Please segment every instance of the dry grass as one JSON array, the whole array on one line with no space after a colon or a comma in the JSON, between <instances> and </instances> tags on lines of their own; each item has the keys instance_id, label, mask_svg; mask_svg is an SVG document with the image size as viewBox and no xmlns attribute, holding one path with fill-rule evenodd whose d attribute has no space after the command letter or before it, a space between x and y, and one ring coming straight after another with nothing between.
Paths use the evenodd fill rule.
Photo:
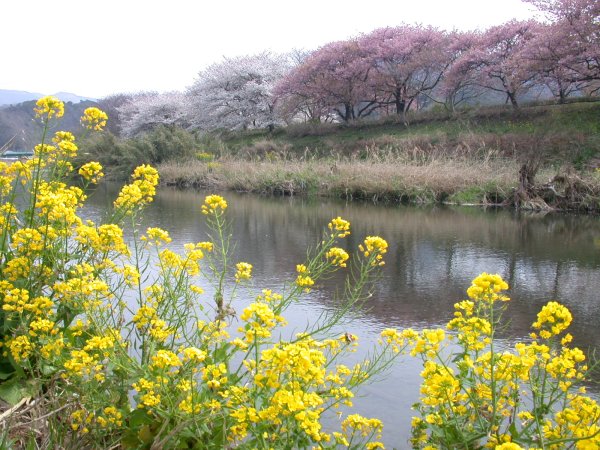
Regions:
<instances>
[{"instance_id":1,"label":"dry grass","mask_svg":"<svg viewBox=\"0 0 600 450\"><path fill-rule=\"evenodd\" d=\"M500 193L510 191L517 183L518 163L515 159L497 158L487 158L476 160L430 158L416 153L411 161L399 157L395 158L371 155L370 159L297 161L249 161L226 159L210 165L201 162L181 163L176 162L166 163L159 167L162 181L169 185L201 187L221 191L227 190L290 195L317 195L396 200L411 202L427 202L444 200L456 193L471 189L492 189Z\"/></svg>"},{"instance_id":2,"label":"dry grass","mask_svg":"<svg viewBox=\"0 0 600 450\"><path fill-rule=\"evenodd\" d=\"M50 448L71 449L81 449L92 448L76 438L76 434L57 435L54 431L56 427L56 421L62 420L72 412L80 407L75 399L66 399L63 392L56 392L55 386L50 386L46 393L36 397L26 397L13 406L4 403L0 404L0 448L29 449L46 449Z\"/></svg>"}]
</instances>

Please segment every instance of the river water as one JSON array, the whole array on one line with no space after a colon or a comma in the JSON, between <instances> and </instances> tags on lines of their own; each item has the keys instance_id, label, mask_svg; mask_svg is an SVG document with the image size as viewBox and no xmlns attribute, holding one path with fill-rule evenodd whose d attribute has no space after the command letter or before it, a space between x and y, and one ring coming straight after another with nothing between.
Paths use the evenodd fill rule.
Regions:
<instances>
[{"instance_id":1,"label":"river water","mask_svg":"<svg viewBox=\"0 0 600 450\"><path fill-rule=\"evenodd\" d=\"M295 265L304 261L307 248L318 242L326 225L332 217L341 216L352 223L352 234L345 239L346 249L354 249L368 235L380 235L389 242L389 248L381 279L366 309L354 312L354 319L344 324L344 330L358 336L361 350L355 357L360 358L376 341L380 330L389 327L422 329L443 326L452 316L454 303L467 297L465 291L473 278L482 272L500 273L511 287L507 316L509 322L501 336L508 344L526 339L538 311L548 300L557 300L570 308L574 318L570 331L575 337L574 344L589 351L600 348L600 298L600 221L599 217L561 214L529 214L506 210L484 210L477 208L388 206L330 200L282 197L271 198L225 193L236 249L235 260L253 264L253 284L257 293L265 287L281 292L282 286L295 278ZM355 410L364 415L382 418L385 424L383 439L388 448L408 448L407 440L410 434L411 405L418 400L420 362L403 356L385 378L363 388L355 402ZM206 229L200 207L206 193L161 188L154 203L146 212L147 223L168 230L173 239L172 246L178 250L187 242L206 240ZM334 309L333 294L340 280L333 279L318 287L290 309L286 315L291 327L301 328L322 312ZM90 199L86 215L98 219L116 196L117 187L109 185L99 189ZM239 311L252 298L245 298L233 307Z\"/></svg>"}]
</instances>

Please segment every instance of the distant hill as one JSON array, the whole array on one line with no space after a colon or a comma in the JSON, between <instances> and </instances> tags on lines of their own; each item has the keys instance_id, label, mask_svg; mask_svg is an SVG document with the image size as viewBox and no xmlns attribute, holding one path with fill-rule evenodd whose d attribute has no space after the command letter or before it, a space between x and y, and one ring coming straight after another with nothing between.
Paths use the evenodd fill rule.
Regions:
<instances>
[{"instance_id":1,"label":"distant hill","mask_svg":"<svg viewBox=\"0 0 600 450\"><path fill-rule=\"evenodd\" d=\"M96 98L80 96L72 93L64 92L59 92L51 95L57 97L61 100L66 103L67 102L77 103L83 101L94 101L98 100Z\"/></svg>"},{"instance_id":2,"label":"distant hill","mask_svg":"<svg viewBox=\"0 0 600 450\"><path fill-rule=\"evenodd\" d=\"M0 89L0 106L5 105L9 105L16 104L31 100L36 100L44 95L43 94L24 91L10 90Z\"/></svg>"},{"instance_id":3,"label":"distant hill","mask_svg":"<svg viewBox=\"0 0 600 450\"><path fill-rule=\"evenodd\" d=\"M8 105L13 105L32 100L36 100L45 95L45 94L24 91L0 89L0 107ZM57 92L59 93L52 94L64 102L69 102L76 103L87 100L95 101L96 99L89 97L85 97L66 92Z\"/></svg>"},{"instance_id":4,"label":"distant hill","mask_svg":"<svg viewBox=\"0 0 600 450\"><path fill-rule=\"evenodd\" d=\"M40 141L42 129L39 120L35 120L33 110L35 106L35 100L30 100L14 105L0 107L0 147L11 141L10 149L15 150L23 150L30 149ZM79 120L85 109L91 106L98 106L95 102L85 100L75 103L67 103L64 115L60 120L59 130L74 132L76 135L80 135L83 131ZM52 133L57 129L51 129Z\"/></svg>"}]
</instances>

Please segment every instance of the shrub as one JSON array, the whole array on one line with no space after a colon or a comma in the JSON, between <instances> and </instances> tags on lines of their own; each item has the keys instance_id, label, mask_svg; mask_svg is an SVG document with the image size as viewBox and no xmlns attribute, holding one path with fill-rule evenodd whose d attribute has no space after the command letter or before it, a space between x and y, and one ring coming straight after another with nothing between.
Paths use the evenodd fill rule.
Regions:
<instances>
[{"instance_id":1,"label":"shrub","mask_svg":"<svg viewBox=\"0 0 600 450\"><path fill-rule=\"evenodd\" d=\"M160 126L147 133L130 139L118 138L109 133L98 133L88 136L84 140L86 152L78 155L74 160L75 165L79 165L91 159L98 161L106 168L107 177L111 179L124 180L140 164L157 164L171 160L185 161L193 158L198 149L198 145L194 136L190 133L178 127Z\"/></svg>"}]
</instances>

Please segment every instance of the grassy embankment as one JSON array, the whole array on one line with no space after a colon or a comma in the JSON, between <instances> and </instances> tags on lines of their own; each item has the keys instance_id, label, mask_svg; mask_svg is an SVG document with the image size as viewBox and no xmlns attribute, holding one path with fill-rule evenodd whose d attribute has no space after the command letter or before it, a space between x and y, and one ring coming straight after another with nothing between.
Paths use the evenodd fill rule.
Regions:
<instances>
[{"instance_id":1,"label":"grassy embankment","mask_svg":"<svg viewBox=\"0 0 600 450\"><path fill-rule=\"evenodd\" d=\"M554 206L595 210L599 208L600 178L594 171L600 156L600 102L581 102L563 105L524 106L520 111L499 107L465 111L452 115L442 112L427 112L412 116L409 127L393 119L359 122L349 125L319 124L296 124L273 132L251 131L205 136L201 151L214 154L214 160L170 160L159 165L162 182L171 185L286 195L318 195L405 202L440 202L490 204L512 204L519 181L519 171L525 163L535 174L535 188L528 193Z\"/></svg>"}]
</instances>

